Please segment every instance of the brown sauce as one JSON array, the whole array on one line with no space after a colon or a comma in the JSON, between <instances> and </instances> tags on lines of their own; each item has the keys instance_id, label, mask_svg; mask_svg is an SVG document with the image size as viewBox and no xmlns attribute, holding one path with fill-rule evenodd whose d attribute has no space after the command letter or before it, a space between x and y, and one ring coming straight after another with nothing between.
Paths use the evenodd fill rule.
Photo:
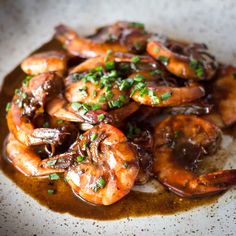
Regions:
<instances>
[{"instance_id":1,"label":"brown sauce","mask_svg":"<svg viewBox=\"0 0 236 236\"><path fill-rule=\"evenodd\" d=\"M59 180L53 181L46 178L38 178L26 177L17 170L3 158L3 150L1 150L0 167L4 174L26 193L38 201L41 205L45 206L54 211L62 213L68 213L78 217L105 220L119 219L120 218L135 216L143 216L161 214L174 214L183 211L187 211L195 207L215 202L218 199L219 195L201 199L183 199L166 190L166 191L159 193L148 193L131 191L127 196L118 202L110 206L94 206L84 202L73 194L69 186L64 182L63 177ZM20 86L21 82L24 78L24 74L18 66L10 73L5 77L0 94L1 103L0 104L0 115L1 131L0 138L1 148L3 149L4 140L8 134L8 130L5 116L6 114L5 109L6 103L11 101L15 89ZM62 48L54 39L48 43L42 46L38 51L42 51ZM55 190L55 194L51 195L47 193L49 188Z\"/></svg>"}]
</instances>

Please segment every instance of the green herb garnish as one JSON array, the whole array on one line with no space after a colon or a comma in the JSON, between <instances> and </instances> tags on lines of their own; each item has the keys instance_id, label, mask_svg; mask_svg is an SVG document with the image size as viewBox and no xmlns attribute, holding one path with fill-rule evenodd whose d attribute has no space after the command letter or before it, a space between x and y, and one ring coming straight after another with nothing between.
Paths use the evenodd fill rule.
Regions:
<instances>
[{"instance_id":1,"label":"green herb garnish","mask_svg":"<svg viewBox=\"0 0 236 236\"><path fill-rule=\"evenodd\" d=\"M165 56L159 56L157 59L161 61L164 65L168 65L169 59Z\"/></svg>"},{"instance_id":2,"label":"green herb garnish","mask_svg":"<svg viewBox=\"0 0 236 236\"><path fill-rule=\"evenodd\" d=\"M91 141L95 141L98 135L97 133L93 133L90 138Z\"/></svg>"},{"instance_id":3,"label":"green herb garnish","mask_svg":"<svg viewBox=\"0 0 236 236\"><path fill-rule=\"evenodd\" d=\"M49 177L50 180L56 180L60 179L60 176L56 173L52 173L54 174L50 174Z\"/></svg>"},{"instance_id":4,"label":"green herb garnish","mask_svg":"<svg viewBox=\"0 0 236 236\"><path fill-rule=\"evenodd\" d=\"M160 96L161 100L164 100L162 101L169 99L172 95L172 93L168 92L165 93Z\"/></svg>"},{"instance_id":5,"label":"green herb garnish","mask_svg":"<svg viewBox=\"0 0 236 236\"><path fill-rule=\"evenodd\" d=\"M57 160L51 160L47 161L47 166L54 166L56 164Z\"/></svg>"},{"instance_id":6,"label":"green herb garnish","mask_svg":"<svg viewBox=\"0 0 236 236\"><path fill-rule=\"evenodd\" d=\"M78 162L82 162L84 159L84 157L80 155L76 157L76 159Z\"/></svg>"},{"instance_id":7,"label":"green herb garnish","mask_svg":"<svg viewBox=\"0 0 236 236\"><path fill-rule=\"evenodd\" d=\"M105 115L103 114L99 114L98 117L98 119L100 122L104 120L105 119Z\"/></svg>"}]
</instances>

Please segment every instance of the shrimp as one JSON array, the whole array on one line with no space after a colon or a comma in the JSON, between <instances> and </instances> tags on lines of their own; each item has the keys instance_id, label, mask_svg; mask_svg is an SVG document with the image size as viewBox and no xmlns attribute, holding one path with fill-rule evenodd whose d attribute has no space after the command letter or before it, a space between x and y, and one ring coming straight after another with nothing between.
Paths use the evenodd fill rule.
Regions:
<instances>
[{"instance_id":1,"label":"shrimp","mask_svg":"<svg viewBox=\"0 0 236 236\"><path fill-rule=\"evenodd\" d=\"M196 167L200 157L204 154L210 154L214 153L219 145L220 140L220 130L214 125L207 121L192 115L178 115L176 116L168 117L156 125L154 135L154 158L153 171L158 180L171 191L182 197L201 197L214 194L225 190L236 184L236 170L225 170L204 174L199 176L193 172L193 168Z\"/></svg>"},{"instance_id":2,"label":"shrimp","mask_svg":"<svg viewBox=\"0 0 236 236\"><path fill-rule=\"evenodd\" d=\"M85 104L75 103L69 103L62 97L57 96L53 99L47 104L46 109L49 115L57 118L63 120L73 122L80 122L83 127L86 126L82 123L87 123L93 125L100 123L98 122L111 123L112 121L112 116L108 113L100 109L97 109L97 107L91 107Z\"/></svg>"},{"instance_id":3,"label":"shrimp","mask_svg":"<svg viewBox=\"0 0 236 236\"><path fill-rule=\"evenodd\" d=\"M7 121L10 132L16 137L19 141L27 146L43 144L61 144L63 140L68 134L57 129L45 128L35 128L32 122L32 118L36 115L40 114L48 100L50 99L61 90L62 86L62 82L61 78L57 74L53 72L49 72L34 77L30 80L28 84L17 90L12 102L9 110L7 114Z\"/></svg>"},{"instance_id":4,"label":"shrimp","mask_svg":"<svg viewBox=\"0 0 236 236\"><path fill-rule=\"evenodd\" d=\"M213 102L215 103L216 109L219 113L222 120L225 126L228 126L233 124L236 120L236 79L235 81L236 75L236 67L228 66L221 68L218 75L217 74L217 79L213 84Z\"/></svg>"},{"instance_id":5,"label":"shrimp","mask_svg":"<svg viewBox=\"0 0 236 236\"><path fill-rule=\"evenodd\" d=\"M67 57L65 53L61 51L46 51L48 52L38 53L34 54L25 59L21 64L21 67L24 72L29 75L37 75L42 73L56 71L59 73L64 74L67 68Z\"/></svg>"},{"instance_id":6,"label":"shrimp","mask_svg":"<svg viewBox=\"0 0 236 236\"><path fill-rule=\"evenodd\" d=\"M211 79L214 75L217 68L216 63L213 56L209 55L206 51L207 47L203 44L195 44L187 46L187 45L167 40L165 45L159 41L150 41L147 45L147 51L151 56L160 61L166 66L167 70L175 75L184 79L203 80L207 80Z\"/></svg>"},{"instance_id":7,"label":"shrimp","mask_svg":"<svg viewBox=\"0 0 236 236\"><path fill-rule=\"evenodd\" d=\"M56 27L56 31L55 38L57 39L65 46L69 53L75 56L79 56L85 58L96 57L102 55L106 55L106 54L108 50L112 50L114 52L128 52L128 49L120 44L116 42L114 43L98 43L89 39L79 37L75 31L68 27L63 25L60 25Z\"/></svg>"},{"instance_id":8,"label":"shrimp","mask_svg":"<svg viewBox=\"0 0 236 236\"><path fill-rule=\"evenodd\" d=\"M118 21L111 25L99 28L94 35L88 36L88 38L99 43L116 42L118 42L122 45L129 49L128 50L136 53L140 53L145 51L147 41L150 36L150 34L145 31L145 29L144 24L137 22Z\"/></svg>"},{"instance_id":9,"label":"shrimp","mask_svg":"<svg viewBox=\"0 0 236 236\"><path fill-rule=\"evenodd\" d=\"M148 80L145 82L139 83L134 86L132 88L130 97L136 102L140 104L146 105L154 107L158 107L175 106L180 105L184 103L190 102L202 97L205 95L205 91L203 87L197 84L191 84L190 86L182 87L172 87L164 85L158 85L157 81L152 80Z\"/></svg>"},{"instance_id":10,"label":"shrimp","mask_svg":"<svg viewBox=\"0 0 236 236\"><path fill-rule=\"evenodd\" d=\"M74 143L68 153L69 156L73 157L73 160L65 173L65 176L74 193L88 202L99 205L109 205L114 203L129 193L134 184L139 168L136 156L136 153L122 132L115 127L107 124L101 124L96 126L84 133L82 138ZM61 159L60 155L57 159Z\"/></svg>"},{"instance_id":11,"label":"shrimp","mask_svg":"<svg viewBox=\"0 0 236 236\"><path fill-rule=\"evenodd\" d=\"M7 141L6 148L8 159L13 165L13 166L23 174L27 176L40 177L55 173L60 173L64 172L64 169L59 168L55 169L55 167L51 168L48 164L47 167L42 167L41 164L41 160L40 156L35 153L32 149L26 146L21 143L11 134L10 134ZM52 159L47 159L47 160L43 162L48 162Z\"/></svg>"}]
</instances>

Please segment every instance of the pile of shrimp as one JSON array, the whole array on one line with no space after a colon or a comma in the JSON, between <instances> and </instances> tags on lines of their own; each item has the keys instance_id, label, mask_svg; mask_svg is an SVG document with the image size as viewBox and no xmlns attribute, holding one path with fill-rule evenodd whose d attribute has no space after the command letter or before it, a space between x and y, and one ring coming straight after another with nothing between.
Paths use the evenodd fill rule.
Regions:
<instances>
[{"instance_id":1,"label":"pile of shrimp","mask_svg":"<svg viewBox=\"0 0 236 236\"><path fill-rule=\"evenodd\" d=\"M6 147L8 158L15 168L27 176L57 178L64 175L65 180L77 196L90 203L98 205L111 205L127 195L136 184L144 184L154 178L171 191L182 197L204 197L224 191L236 184L236 169L224 170L198 175L199 164L204 157L215 153L219 148L221 140L221 129L234 124L236 120L236 67L219 64L208 52L205 44L189 44L175 41L146 31L143 24L136 22L125 22L121 21L98 29L94 34L87 37L81 37L72 29L64 25L56 27L54 36L62 45L61 50L38 53L30 56L21 63L21 67L26 75L21 87L16 89L11 103L7 104L7 121L10 132Z\"/></svg>"}]
</instances>

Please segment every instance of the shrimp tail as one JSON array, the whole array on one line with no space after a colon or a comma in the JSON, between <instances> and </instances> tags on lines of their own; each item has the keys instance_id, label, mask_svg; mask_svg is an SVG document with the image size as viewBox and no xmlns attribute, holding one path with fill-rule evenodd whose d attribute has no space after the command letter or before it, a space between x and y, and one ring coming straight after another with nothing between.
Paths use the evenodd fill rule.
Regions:
<instances>
[{"instance_id":1,"label":"shrimp tail","mask_svg":"<svg viewBox=\"0 0 236 236\"><path fill-rule=\"evenodd\" d=\"M55 30L56 32L54 37L62 43L65 44L68 40L72 40L73 38L77 36L77 34L72 30L68 27L62 24L57 26L56 25Z\"/></svg>"},{"instance_id":2,"label":"shrimp tail","mask_svg":"<svg viewBox=\"0 0 236 236\"><path fill-rule=\"evenodd\" d=\"M236 185L236 169L231 169L233 170L226 170L215 172L210 173L203 175L200 176L194 179L187 184L184 189L180 188L173 188L173 186L169 186L170 190L171 190L177 194L182 197L189 197L194 198L198 197L209 196L228 189L234 185Z\"/></svg>"}]
</instances>

